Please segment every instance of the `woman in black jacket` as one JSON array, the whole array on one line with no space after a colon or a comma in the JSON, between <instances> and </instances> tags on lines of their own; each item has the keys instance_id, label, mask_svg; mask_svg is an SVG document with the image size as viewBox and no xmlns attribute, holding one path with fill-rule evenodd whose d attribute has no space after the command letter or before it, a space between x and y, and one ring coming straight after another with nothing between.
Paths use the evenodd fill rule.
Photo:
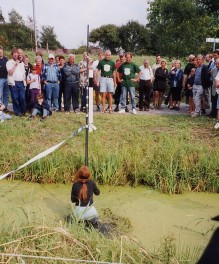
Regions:
<instances>
[{"instance_id":1,"label":"woman in black jacket","mask_svg":"<svg viewBox=\"0 0 219 264\"><path fill-rule=\"evenodd\" d=\"M154 91L154 105L155 109L161 109L162 99L163 99L163 95L166 89L166 81L168 77L168 71L166 68L166 62L167 61L163 60L161 62L161 67L157 68L155 72L155 77L153 89Z\"/></svg>"},{"instance_id":2,"label":"woman in black jacket","mask_svg":"<svg viewBox=\"0 0 219 264\"><path fill-rule=\"evenodd\" d=\"M75 203L74 216L75 214L76 219L81 220L87 220L92 222L90 223L97 223L98 217L98 215L96 209L93 204L93 194L98 195L100 194L100 191L96 185L95 181L90 180L91 174L89 168L86 166L82 166L78 171L76 174L71 193L71 199L72 203Z\"/></svg>"}]
</instances>

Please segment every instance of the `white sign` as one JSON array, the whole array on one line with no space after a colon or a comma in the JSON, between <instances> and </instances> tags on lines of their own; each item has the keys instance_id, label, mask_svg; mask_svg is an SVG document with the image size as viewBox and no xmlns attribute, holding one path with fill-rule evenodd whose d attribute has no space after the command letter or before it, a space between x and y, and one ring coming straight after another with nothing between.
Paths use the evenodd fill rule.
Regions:
<instances>
[{"instance_id":1,"label":"white sign","mask_svg":"<svg viewBox=\"0 0 219 264\"><path fill-rule=\"evenodd\" d=\"M206 38L206 42L217 43L219 43L219 38Z\"/></svg>"}]
</instances>

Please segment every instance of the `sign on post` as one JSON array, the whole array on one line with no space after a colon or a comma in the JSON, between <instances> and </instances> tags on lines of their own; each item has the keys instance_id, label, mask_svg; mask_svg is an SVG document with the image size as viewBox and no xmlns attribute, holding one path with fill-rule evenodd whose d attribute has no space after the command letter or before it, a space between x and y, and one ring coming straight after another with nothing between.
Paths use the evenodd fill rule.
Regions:
<instances>
[{"instance_id":1,"label":"sign on post","mask_svg":"<svg viewBox=\"0 0 219 264\"><path fill-rule=\"evenodd\" d=\"M213 46L213 50L215 50L215 44L218 43L219 43L219 38L206 38L206 42L214 43Z\"/></svg>"}]
</instances>

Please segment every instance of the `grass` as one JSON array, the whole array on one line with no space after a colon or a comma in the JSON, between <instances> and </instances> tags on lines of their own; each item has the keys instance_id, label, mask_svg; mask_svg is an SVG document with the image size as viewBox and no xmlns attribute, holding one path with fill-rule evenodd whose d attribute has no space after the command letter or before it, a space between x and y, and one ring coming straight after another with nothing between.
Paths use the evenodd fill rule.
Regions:
<instances>
[{"instance_id":1,"label":"grass","mask_svg":"<svg viewBox=\"0 0 219 264\"><path fill-rule=\"evenodd\" d=\"M60 221L58 225L51 223L40 222L37 216L33 223L29 219L19 226L15 223L13 227L4 225L0 227L1 234L0 241L0 251L5 254L12 254L37 256L34 259L22 257L2 256L0 252L1 263L58 263L67 263L67 261L55 260L44 260L38 258L40 257L74 259L89 261L96 261L132 264L159 264L164 263L168 264L177 263L186 263L191 264L196 262L200 253L200 248L194 249L186 248L181 252L177 254L174 240L170 237L166 237L162 242L160 247L156 252L148 253L144 247L136 241L128 237L127 229L125 231L122 225L119 226L120 234L103 235L92 228L89 229L85 228L83 223L79 224L73 221L69 222L64 222ZM126 235L121 233L126 231Z\"/></svg>"},{"instance_id":2,"label":"grass","mask_svg":"<svg viewBox=\"0 0 219 264\"><path fill-rule=\"evenodd\" d=\"M219 151L218 132L213 130L213 122L207 118L192 119L186 116L166 116L142 115L136 116L130 115L120 116L115 114L111 115L106 114L102 115L98 114L94 116L97 131L89 134L89 166L92 172L93 178L101 184L121 185L130 184L134 186L141 184L154 187L165 193L180 193L193 190L198 191L219 192ZM72 114L68 116L61 113L56 113L42 124L37 118L31 122L26 118L13 117L10 121L1 124L0 131L3 140L0 149L0 169L3 174L24 163L41 152L63 140L85 123L85 114L76 115ZM85 134L83 132L75 138L71 139L59 149L50 155L15 173L12 178L41 183L70 182L76 170L84 163L85 143Z\"/></svg>"}]
</instances>

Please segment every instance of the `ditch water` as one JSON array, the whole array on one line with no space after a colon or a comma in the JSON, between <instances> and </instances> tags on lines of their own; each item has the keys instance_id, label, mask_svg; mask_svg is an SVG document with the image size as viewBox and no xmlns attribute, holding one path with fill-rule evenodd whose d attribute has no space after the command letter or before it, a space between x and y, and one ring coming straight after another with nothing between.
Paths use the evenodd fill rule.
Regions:
<instances>
[{"instance_id":1,"label":"ditch water","mask_svg":"<svg viewBox=\"0 0 219 264\"><path fill-rule=\"evenodd\" d=\"M208 193L187 193L179 195L171 195L161 194L157 191L144 187L133 188L128 186L119 187L103 186L99 186L101 191L101 195L94 198L96 208L101 216L101 211L105 208L109 208L113 214L130 219L132 228L128 236L138 241L149 251L160 247L160 243L167 237L170 237L179 248L202 246L205 247L214 231L219 226L219 222L213 221L211 218L219 215L219 195ZM5 224L10 225L23 223L26 220L34 221L40 223L53 222L55 226L60 220L64 222L65 217L72 212L72 207L70 199L71 185L54 185L43 185L18 181L11 182L3 179L0 183L0 206L1 225Z\"/></svg>"}]
</instances>

